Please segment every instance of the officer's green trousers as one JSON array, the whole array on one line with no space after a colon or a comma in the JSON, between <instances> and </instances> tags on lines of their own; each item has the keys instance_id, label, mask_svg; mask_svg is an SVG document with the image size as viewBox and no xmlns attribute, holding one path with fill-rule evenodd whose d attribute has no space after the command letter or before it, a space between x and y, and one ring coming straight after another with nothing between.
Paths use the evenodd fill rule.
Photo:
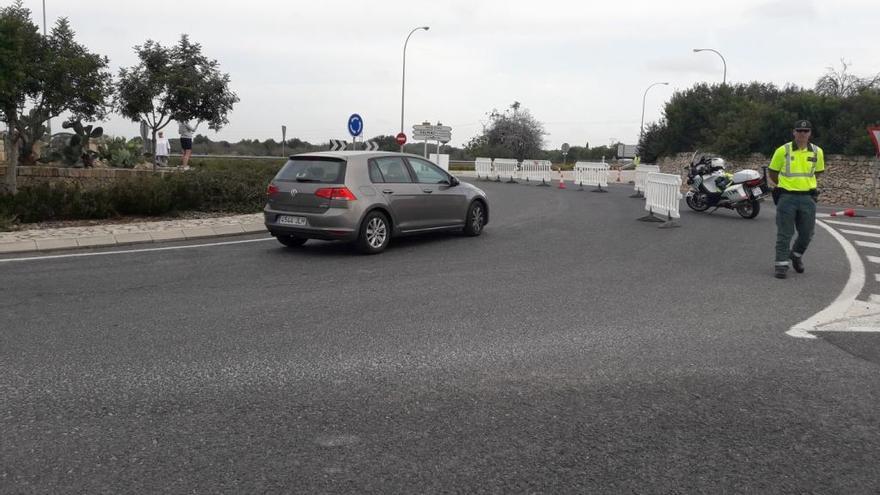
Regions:
<instances>
[{"instance_id":1,"label":"officer's green trousers","mask_svg":"<svg viewBox=\"0 0 880 495\"><path fill-rule=\"evenodd\" d=\"M777 265L787 264L792 252L802 255L804 254L814 234L815 222L816 203L811 195L798 195L783 192L780 196L776 209L777 239L775 260ZM791 240L796 229L797 237L792 247Z\"/></svg>"}]
</instances>

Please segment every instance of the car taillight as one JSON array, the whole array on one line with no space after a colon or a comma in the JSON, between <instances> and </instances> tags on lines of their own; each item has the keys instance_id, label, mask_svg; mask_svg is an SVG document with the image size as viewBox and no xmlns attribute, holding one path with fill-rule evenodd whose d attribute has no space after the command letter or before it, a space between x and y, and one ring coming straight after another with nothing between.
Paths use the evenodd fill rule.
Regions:
<instances>
[{"instance_id":1,"label":"car taillight","mask_svg":"<svg viewBox=\"0 0 880 495\"><path fill-rule=\"evenodd\" d=\"M321 188L315 191L315 195L322 198L333 200L353 201L357 199L347 187L342 187L340 188Z\"/></svg>"},{"instance_id":2,"label":"car taillight","mask_svg":"<svg viewBox=\"0 0 880 495\"><path fill-rule=\"evenodd\" d=\"M275 185L273 184L269 184L266 192L267 196L272 196L280 192L279 188Z\"/></svg>"},{"instance_id":3,"label":"car taillight","mask_svg":"<svg viewBox=\"0 0 880 495\"><path fill-rule=\"evenodd\" d=\"M748 181L745 183L747 186L754 187L761 185L762 180L762 178L755 179Z\"/></svg>"}]
</instances>

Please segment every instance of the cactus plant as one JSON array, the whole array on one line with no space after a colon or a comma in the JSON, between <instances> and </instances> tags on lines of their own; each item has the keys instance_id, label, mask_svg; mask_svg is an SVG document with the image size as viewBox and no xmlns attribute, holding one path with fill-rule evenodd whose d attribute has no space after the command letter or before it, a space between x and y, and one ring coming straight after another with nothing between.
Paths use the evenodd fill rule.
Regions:
<instances>
[{"instance_id":1,"label":"cactus plant","mask_svg":"<svg viewBox=\"0 0 880 495\"><path fill-rule=\"evenodd\" d=\"M89 168L93 166L96 155L89 147L90 140L103 136L103 131L102 127L93 127L93 125L84 126L81 120L76 118L71 119L62 123L62 128L71 129L76 133L70 139L67 145L62 151L64 161L69 165L74 165L78 162L81 162L83 167Z\"/></svg>"}]
</instances>

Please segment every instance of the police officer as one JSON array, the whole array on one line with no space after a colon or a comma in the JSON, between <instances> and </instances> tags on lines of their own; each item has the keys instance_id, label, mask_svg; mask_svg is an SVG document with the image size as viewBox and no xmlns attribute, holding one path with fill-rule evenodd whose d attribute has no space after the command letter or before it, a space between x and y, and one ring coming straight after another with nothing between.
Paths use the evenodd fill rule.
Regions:
<instances>
[{"instance_id":1,"label":"police officer","mask_svg":"<svg viewBox=\"0 0 880 495\"><path fill-rule=\"evenodd\" d=\"M824 151L810 141L812 129L811 123L806 120L800 120L795 123L793 134L794 140L776 149L769 167L769 177L777 185L772 194L777 207L776 223L777 231L775 262L775 278L785 279L790 263L798 274L804 272L803 256L814 234L816 204L818 196L816 175L824 171ZM792 247L791 240L796 229L797 237Z\"/></svg>"}]
</instances>

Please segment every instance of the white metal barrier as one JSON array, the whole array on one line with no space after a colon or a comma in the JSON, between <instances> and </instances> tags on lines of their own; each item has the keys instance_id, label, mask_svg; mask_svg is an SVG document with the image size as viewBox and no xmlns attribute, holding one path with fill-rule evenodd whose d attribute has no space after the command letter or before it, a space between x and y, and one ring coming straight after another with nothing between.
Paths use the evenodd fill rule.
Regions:
<instances>
[{"instance_id":1,"label":"white metal barrier","mask_svg":"<svg viewBox=\"0 0 880 495\"><path fill-rule=\"evenodd\" d=\"M552 179L551 170L551 162L547 160L524 160L521 164L519 178L525 180L530 183L533 182L549 186Z\"/></svg>"},{"instance_id":2,"label":"white metal barrier","mask_svg":"<svg viewBox=\"0 0 880 495\"><path fill-rule=\"evenodd\" d=\"M606 192L602 187L608 188L608 183L609 167L607 163L577 161L574 168L575 176L574 182L582 189L584 185L598 187L593 192Z\"/></svg>"},{"instance_id":3,"label":"white metal barrier","mask_svg":"<svg viewBox=\"0 0 880 495\"><path fill-rule=\"evenodd\" d=\"M665 217L665 223L662 227L675 227L679 225L672 220L680 218L679 204L682 197L681 190L682 178L678 175L649 172L646 177L645 188L645 209L649 214L639 220L648 221L663 222L664 219L656 217L655 214Z\"/></svg>"},{"instance_id":4,"label":"white metal barrier","mask_svg":"<svg viewBox=\"0 0 880 495\"><path fill-rule=\"evenodd\" d=\"M478 179L482 178L485 179L489 179L492 172L492 158L476 158L475 163L475 172Z\"/></svg>"},{"instance_id":5,"label":"white metal barrier","mask_svg":"<svg viewBox=\"0 0 880 495\"><path fill-rule=\"evenodd\" d=\"M635 170L634 188L635 192L631 197L636 197L640 198L644 195L646 179L648 173L660 173L659 166L655 165L638 165Z\"/></svg>"},{"instance_id":6,"label":"white metal barrier","mask_svg":"<svg viewBox=\"0 0 880 495\"><path fill-rule=\"evenodd\" d=\"M512 159L500 159L496 158L493 161L494 172L500 182L502 180L507 180L507 182L515 182L517 171L518 160Z\"/></svg>"}]
</instances>

